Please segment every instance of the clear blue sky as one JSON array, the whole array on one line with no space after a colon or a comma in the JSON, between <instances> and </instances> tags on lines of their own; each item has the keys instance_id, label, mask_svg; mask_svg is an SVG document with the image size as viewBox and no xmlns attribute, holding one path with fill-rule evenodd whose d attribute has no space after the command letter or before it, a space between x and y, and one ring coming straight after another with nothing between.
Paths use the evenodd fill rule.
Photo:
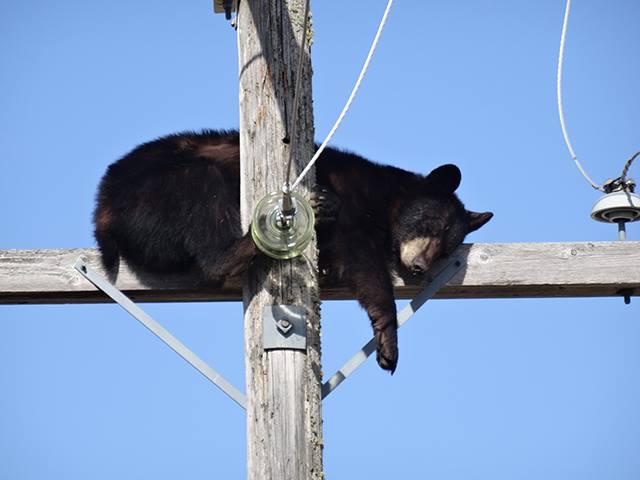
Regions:
<instances>
[{"instance_id":1,"label":"clear blue sky","mask_svg":"<svg viewBox=\"0 0 640 480\"><path fill-rule=\"evenodd\" d=\"M325 466L328 478L517 479L640 479L640 299L627 306L617 299L465 300L431 302L400 332L400 366L392 378L370 361L324 403ZM187 129L237 127L238 103L235 34L221 15L214 16L209 1L62 2L0 1L0 219L0 248L52 248L93 246L91 219L96 186L107 165L139 143L164 134ZM467 240L479 242L592 241L616 239L615 228L593 222L588 213L598 196L577 173L563 145L555 104L555 71L564 2L559 0L423 2L398 0L364 86L334 143L381 162L425 173L441 163L455 162L464 173L460 195L470 209L495 211L495 219ZM0 478L10 480L52 479L239 478L245 477L245 425L243 412L115 305L0 306ZM640 148L640 58L639 1L575 1L566 50L565 101L569 129L576 149L590 175L599 181L618 175L626 159ZM313 49L316 133L319 140L328 131L352 86L386 2L355 0L347 2L312 2L316 32ZM237 304L145 305L147 310L212 365L244 390L241 307ZM352 301L323 304L324 371L330 373L369 338L366 314ZM628 227L631 239L640 239L640 224ZM640 177L637 163L630 174Z\"/></svg>"}]
</instances>

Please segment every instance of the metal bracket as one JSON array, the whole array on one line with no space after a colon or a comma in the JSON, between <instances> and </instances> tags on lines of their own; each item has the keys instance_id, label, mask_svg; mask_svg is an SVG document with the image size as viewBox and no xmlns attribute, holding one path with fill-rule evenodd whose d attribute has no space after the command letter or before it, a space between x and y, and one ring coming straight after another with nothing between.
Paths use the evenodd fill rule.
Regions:
<instances>
[{"instance_id":1,"label":"metal bracket","mask_svg":"<svg viewBox=\"0 0 640 480\"><path fill-rule=\"evenodd\" d=\"M449 262L435 277L431 282L427 284L405 308L397 315L398 329L411 318L426 301L433 297L438 290L443 286L465 265L465 261L459 257L453 257ZM376 349L376 341L373 337L366 345L351 358L332 376L322 386L322 399L326 398L329 394L333 391L367 359Z\"/></svg>"},{"instance_id":2,"label":"metal bracket","mask_svg":"<svg viewBox=\"0 0 640 480\"><path fill-rule=\"evenodd\" d=\"M209 380L238 405L246 410L246 396L237 389L222 376L152 318L105 278L89 266L82 257L76 261L74 268L88 280L110 297L149 330Z\"/></svg>"},{"instance_id":3,"label":"metal bracket","mask_svg":"<svg viewBox=\"0 0 640 480\"><path fill-rule=\"evenodd\" d=\"M292 305L269 305L264 307L262 316L263 322L263 346L265 350L281 349L298 350L306 350L306 309L300 306Z\"/></svg>"}]
</instances>

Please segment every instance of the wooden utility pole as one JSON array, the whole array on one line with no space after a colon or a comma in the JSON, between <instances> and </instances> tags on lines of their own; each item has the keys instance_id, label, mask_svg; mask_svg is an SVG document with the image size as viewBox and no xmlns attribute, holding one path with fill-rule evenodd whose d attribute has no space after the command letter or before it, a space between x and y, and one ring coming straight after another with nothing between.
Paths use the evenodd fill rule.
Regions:
<instances>
[{"instance_id":1,"label":"wooden utility pole","mask_svg":"<svg viewBox=\"0 0 640 480\"><path fill-rule=\"evenodd\" d=\"M249 272L243 290L245 313L245 343L247 402L247 432L248 480L323 479L322 452L321 381L319 323L319 292L317 284L317 252L315 243L306 249L304 257L282 261L260 258ZM265 194L282 190L290 147L294 150L293 179L312 155L314 133L311 100L311 65L308 51L300 52L304 6L304 0L242 0L238 16L238 32L240 99L241 211L243 227L248 230L255 205ZM263 344L263 309L272 305L295 305L303 308L306 313L307 335L307 350L265 350ZM304 63L298 112L293 112L295 74L300 53ZM290 146L282 142L292 115L297 115L297 134L292 133ZM298 191L307 197L315 176L312 172Z\"/></svg>"}]
</instances>

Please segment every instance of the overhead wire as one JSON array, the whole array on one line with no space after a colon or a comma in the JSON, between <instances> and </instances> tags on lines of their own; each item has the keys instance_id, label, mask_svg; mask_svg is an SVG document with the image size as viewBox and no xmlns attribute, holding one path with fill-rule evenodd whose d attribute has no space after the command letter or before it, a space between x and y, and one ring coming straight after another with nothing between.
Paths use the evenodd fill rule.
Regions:
<instances>
[{"instance_id":1,"label":"overhead wire","mask_svg":"<svg viewBox=\"0 0 640 480\"><path fill-rule=\"evenodd\" d=\"M388 18L394 0L389 0L386 7L369 51L359 75L349 97L336 121L324 140L309 162L290 187L291 190L295 189L313 166L324 150L344 119L358 91L369 66ZM562 97L562 79L566 36L571 7L571 0L567 0L566 3L561 35L557 71L557 102L560 124L564 141L572 159L579 171L588 183L596 190L605 191L603 187L594 182L585 170L578 159L570 139L566 125ZM297 86L301 72L302 61L300 59L296 81L296 89L294 97L294 117L297 103L298 90ZM639 151L626 162L621 178L624 179L632 162L640 155ZM305 27L303 31L302 50L307 35L306 24L308 17L309 0L307 0L305 7ZM289 184L291 161L290 156L287 172L287 179L284 189L289 190Z\"/></svg>"},{"instance_id":2,"label":"overhead wire","mask_svg":"<svg viewBox=\"0 0 640 480\"><path fill-rule=\"evenodd\" d=\"M624 183L627 179L627 174L630 167L633 161L640 156L640 151L638 151L627 160L624 167L620 178Z\"/></svg>"},{"instance_id":3,"label":"overhead wire","mask_svg":"<svg viewBox=\"0 0 640 480\"><path fill-rule=\"evenodd\" d=\"M336 121L327 136L306 166L291 186L292 191L298 185L313 166L331 139L342 122L352 103L359 89L363 79L369 67L371 60L376 49L383 30L388 18L394 0L388 0L388 2L381 20L371 46L365 61L356 82L348 99Z\"/></svg>"},{"instance_id":4,"label":"overhead wire","mask_svg":"<svg viewBox=\"0 0 640 480\"><path fill-rule=\"evenodd\" d=\"M582 166L576 155L568 135L564 115L562 96L562 79L564 52L567 28L571 5L571 0L567 0L565 10L562 28L558 63L557 72L557 101L560 123L565 143L574 162L580 172L583 176L591 185L595 190L604 191L603 187L598 185L591 179Z\"/></svg>"}]
</instances>

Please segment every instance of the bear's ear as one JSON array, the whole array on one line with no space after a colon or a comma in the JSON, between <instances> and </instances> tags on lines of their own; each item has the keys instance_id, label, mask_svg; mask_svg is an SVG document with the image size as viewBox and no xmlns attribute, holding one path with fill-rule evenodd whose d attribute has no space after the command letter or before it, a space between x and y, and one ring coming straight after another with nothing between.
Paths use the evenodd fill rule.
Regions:
<instances>
[{"instance_id":1,"label":"bear's ear","mask_svg":"<svg viewBox=\"0 0 640 480\"><path fill-rule=\"evenodd\" d=\"M458 167L452 164L446 164L436 168L430 172L426 179L430 187L444 194L453 194L460 184L461 180L461 173Z\"/></svg>"},{"instance_id":2,"label":"bear's ear","mask_svg":"<svg viewBox=\"0 0 640 480\"><path fill-rule=\"evenodd\" d=\"M467 233L473 232L478 229L488 222L493 216L493 212L479 212L467 211L468 216L469 220L469 227Z\"/></svg>"}]
</instances>

